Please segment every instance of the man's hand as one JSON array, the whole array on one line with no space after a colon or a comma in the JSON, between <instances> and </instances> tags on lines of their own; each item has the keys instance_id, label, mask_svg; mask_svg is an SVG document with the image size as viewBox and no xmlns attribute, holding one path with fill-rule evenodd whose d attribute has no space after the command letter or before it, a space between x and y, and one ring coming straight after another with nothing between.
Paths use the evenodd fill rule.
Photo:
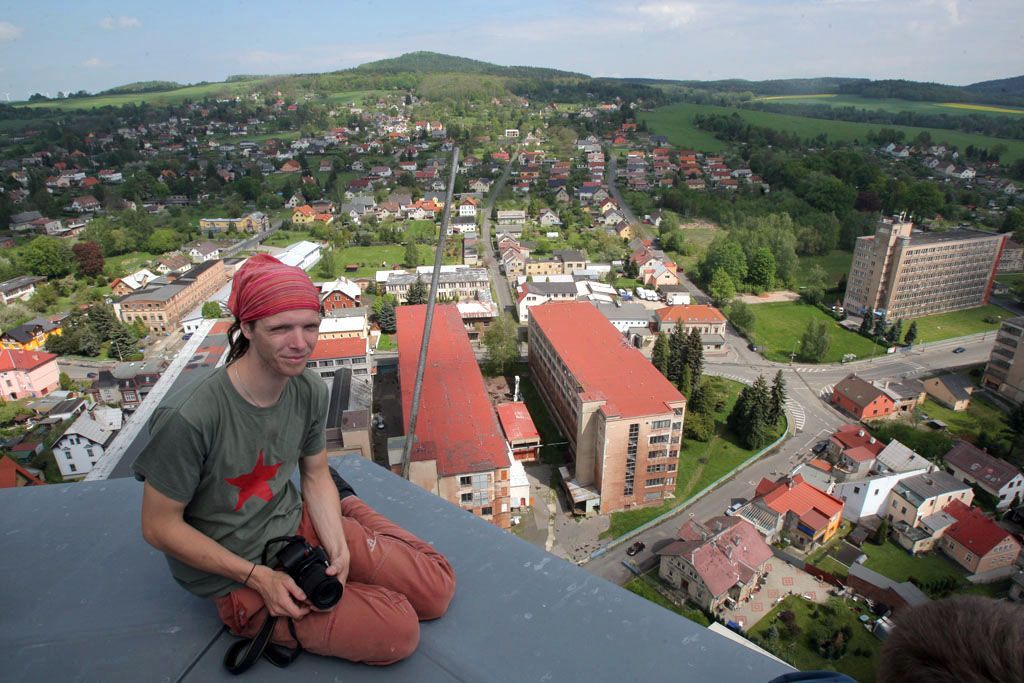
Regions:
<instances>
[{"instance_id":1,"label":"man's hand","mask_svg":"<svg viewBox=\"0 0 1024 683\"><path fill-rule=\"evenodd\" d=\"M346 541L342 535L341 539L331 544L332 547L325 545L328 554L331 559L331 563L325 572L329 576L335 576L342 584L346 583L350 569L350 562L351 558L349 549Z\"/></svg>"},{"instance_id":2,"label":"man's hand","mask_svg":"<svg viewBox=\"0 0 1024 683\"><path fill-rule=\"evenodd\" d=\"M276 571L263 565L257 565L248 584L261 594L270 616L287 616L298 622L312 610L306 602L306 595L286 572Z\"/></svg>"}]
</instances>

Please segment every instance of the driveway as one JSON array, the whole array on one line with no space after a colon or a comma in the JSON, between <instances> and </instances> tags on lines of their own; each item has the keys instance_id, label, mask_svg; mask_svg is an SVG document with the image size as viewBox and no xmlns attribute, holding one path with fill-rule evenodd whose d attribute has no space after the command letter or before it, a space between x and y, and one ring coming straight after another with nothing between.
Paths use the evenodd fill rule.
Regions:
<instances>
[{"instance_id":1,"label":"driveway","mask_svg":"<svg viewBox=\"0 0 1024 683\"><path fill-rule=\"evenodd\" d=\"M830 586L807 573L778 558L772 558L768 564L768 571L765 584L747 601L730 610L721 612L723 619L737 622L747 631L765 616L777 603L790 594L803 595L806 599L823 604L828 600Z\"/></svg>"}]
</instances>

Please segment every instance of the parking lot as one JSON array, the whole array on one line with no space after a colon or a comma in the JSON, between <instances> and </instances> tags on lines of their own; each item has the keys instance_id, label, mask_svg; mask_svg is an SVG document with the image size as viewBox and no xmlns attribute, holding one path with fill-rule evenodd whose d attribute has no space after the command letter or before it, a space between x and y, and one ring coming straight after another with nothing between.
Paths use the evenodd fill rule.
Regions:
<instances>
[{"instance_id":1,"label":"parking lot","mask_svg":"<svg viewBox=\"0 0 1024 683\"><path fill-rule=\"evenodd\" d=\"M737 622L745 630L749 630L779 602L787 596L793 594L802 595L805 599L819 603L826 603L829 593L830 586L804 571L778 558L774 558L769 561L765 583L749 600L731 609L724 610L721 614L724 619Z\"/></svg>"}]
</instances>

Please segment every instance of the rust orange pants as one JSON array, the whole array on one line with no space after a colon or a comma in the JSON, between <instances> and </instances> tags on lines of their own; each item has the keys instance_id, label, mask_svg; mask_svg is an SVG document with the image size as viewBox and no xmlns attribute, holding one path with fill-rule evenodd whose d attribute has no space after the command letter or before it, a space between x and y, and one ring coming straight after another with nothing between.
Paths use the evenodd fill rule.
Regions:
<instances>
[{"instance_id":1,"label":"rust orange pants","mask_svg":"<svg viewBox=\"0 0 1024 683\"><path fill-rule=\"evenodd\" d=\"M329 612L311 612L294 624L296 633L304 649L310 652L375 665L391 664L412 655L419 642L419 621L439 618L446 611L455 589L455 574L447 560L431 546L379 514L355 495L342 499L343 525L351 556L350 571L341 601ZM220 618L236 636L254 637L266 618L267 611L259 592L243 587L215 600ZM295 647L286 619L280 619L275 626L273 642L289 647ZM296 532L314 546L321 545L306 510Z\"/></svg>"}]
</instances>

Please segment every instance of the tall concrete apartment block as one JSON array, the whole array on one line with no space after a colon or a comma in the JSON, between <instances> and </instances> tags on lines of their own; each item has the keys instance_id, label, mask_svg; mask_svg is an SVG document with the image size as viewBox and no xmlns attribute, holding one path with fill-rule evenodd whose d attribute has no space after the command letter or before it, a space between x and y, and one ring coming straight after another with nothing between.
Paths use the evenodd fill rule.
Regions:
<instances>
[{"instance_id":1,"label":"tall concrete apartment block","mask_svg":"<svg viewBox=\"0 0 1024 683\"><path fill-rule=\"evenodd\" d=\"M901 318L909 319L942 312L971 308L987 303L1006 236L972 229L960 228L944 232L914 232L912 223L899 217L881 219L874 235L857 238L844 301L847 311L859 315L873 311L889 320Z\"/></svg>"},{"instance_id":2,"label":"tall concrete apartment block","mask_svg":"<svg viewBox=\"0 0 1024 683\"><path fill-rule=\"evenodd\" d=\"M982 378L984 386L996 391L1008 399L1017 403L1024 402L1024 353L1020 353L1024 340L1024 317L1015 317L1002 322L996 337L993 348Z\"/></svg>"},{"instance_id":3,"label":"tall concrete apartment block","mask_svg":"<svg viewBox=\"0 0 1024 683\"><path fill-rule=\"evenodd\" d=\"M562 471L562 480L577 512L589 512L599 507L602 513L638 506L658 504L673 495L687 399L624 338L590 302L551 302L532 308L529 324L529 362L532 378L553 417L568 440L575 462L575 472Z\"/></svg>"}]
</instances>

